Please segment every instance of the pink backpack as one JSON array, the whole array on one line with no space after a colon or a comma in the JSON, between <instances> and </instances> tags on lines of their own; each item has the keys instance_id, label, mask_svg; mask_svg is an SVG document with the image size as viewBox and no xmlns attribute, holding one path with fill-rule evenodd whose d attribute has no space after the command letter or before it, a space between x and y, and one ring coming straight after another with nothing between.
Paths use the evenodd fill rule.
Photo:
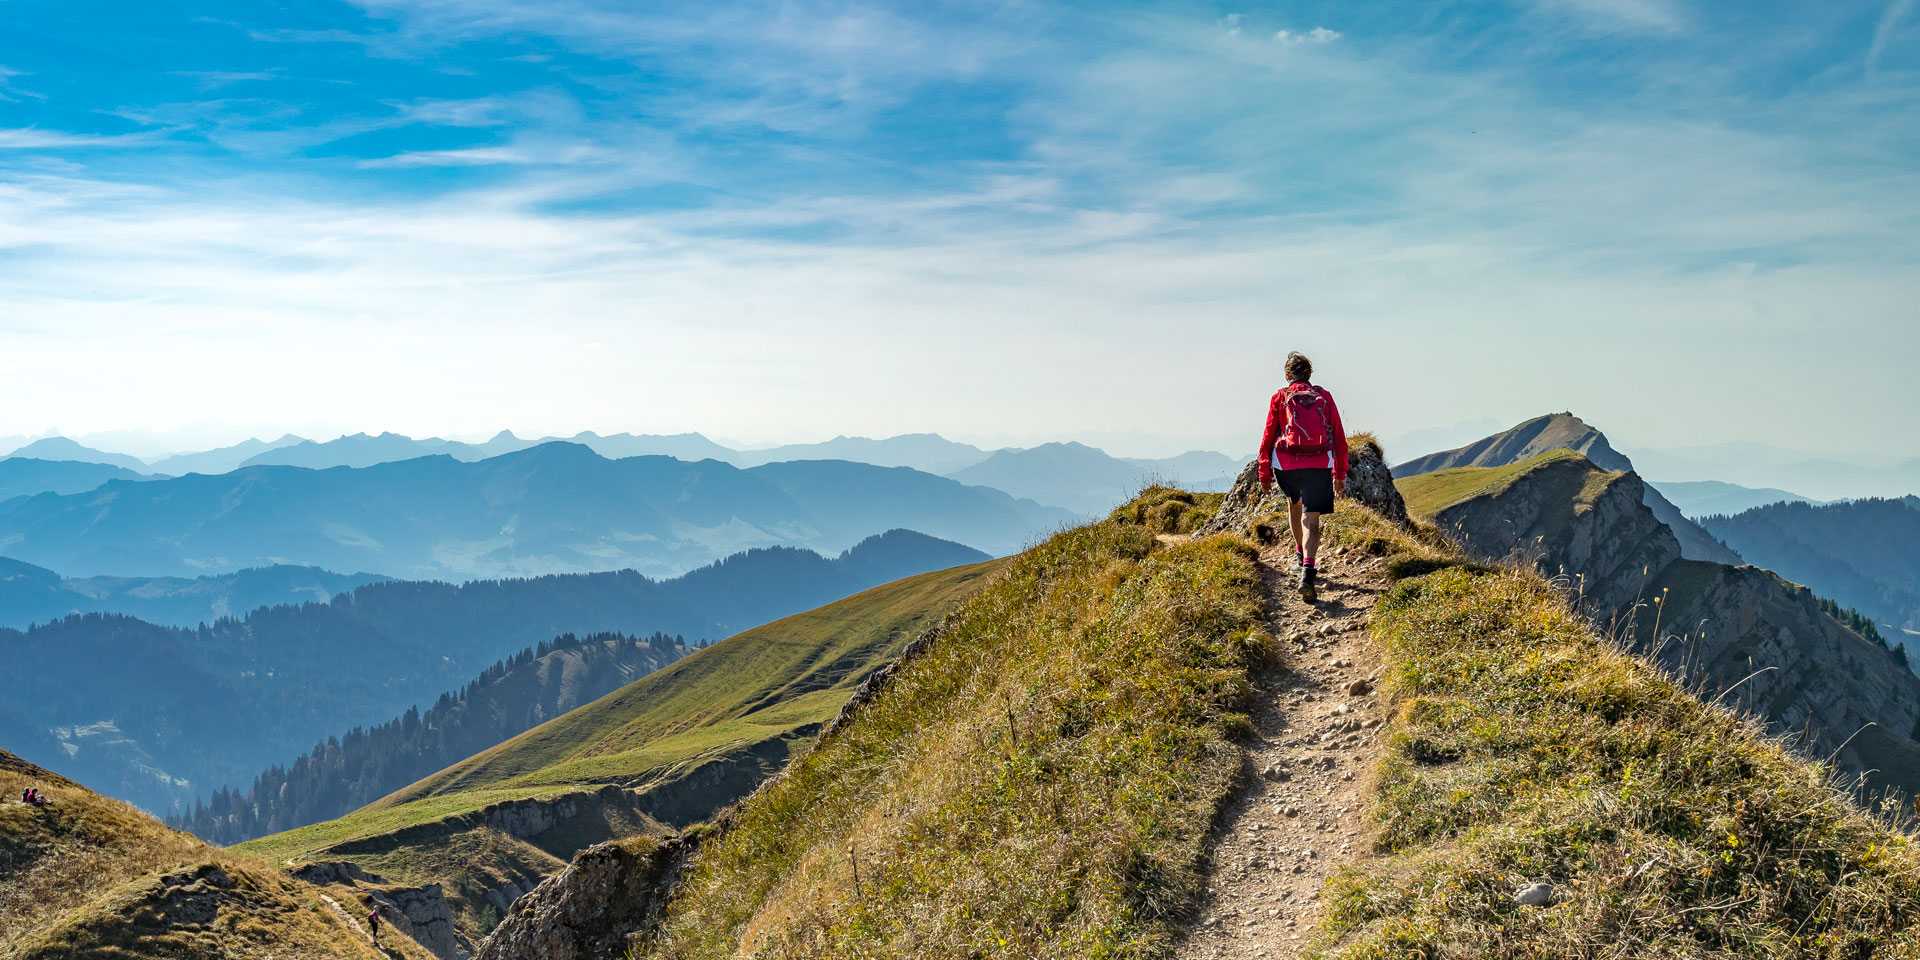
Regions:
<instances>
[{"instance_id":1,"label":"pink backpack","mask_svg":"<svg viewBox=\"0 0 1920 960\"><path fill-rule=\"evenodd\" d=\"M1297 389L1289 386L1284 403L1286 411L1285 427L1277 443L1279 451L1294 456L1309 456L1328 452L1333 446L1333 431L1328 405L1318 388L1308 384L1300 384Z\"/></svg>"}]
</instances>

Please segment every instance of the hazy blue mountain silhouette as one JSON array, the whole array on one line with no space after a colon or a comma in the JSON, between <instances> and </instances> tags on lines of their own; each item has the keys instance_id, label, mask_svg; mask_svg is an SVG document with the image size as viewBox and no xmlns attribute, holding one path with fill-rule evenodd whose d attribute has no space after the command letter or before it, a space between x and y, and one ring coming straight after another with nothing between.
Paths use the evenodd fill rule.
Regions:
<instances>
[{"instance_id":1,"label":"hazy blue mountain silhouette","mask_svg":"<svg viewBox=\"0 0 1920 960\"><path fill-rule=\"evenodd\" d=\"M308 442L302 438L289 433L276 440L267 442L253 438L228 446L205 451L179 454L157 459L147 468L150 472L174 476L191 473L214 474L225 473L238 468L252 458L273 450Z\"/></svg>"},{"instance_id":2,"label":"hazy blue mountain silhouette","mask_svg":"<svg viewBox=\"0 0 1920 960\"><path fill-rule=\"evenodd\" d=\"M149 470L144 462L132 456L93 449L61 435L40 439L8 452L6 458L26 458L50 461L74 461L112 465L138 473L145 473Z\"/></svg>"},{"instance_id":3,"label":"hazy blue mountain silhouette","mask_svg":"<svg viewBox=\"0 0 1920 960\"><path fill-rule=\"evenodd\" d=\"M945 475L981 462L989 456L989 452L972 445L949 440L936 434L922 433L900 435L883 439L842 436L821 443L789 444L759 450L743 451L735 455L736 462L749 465L798 460L844 460L891 467L903 466L929 473Z\"/></svg>"},{"instance_id":4,"label":"hazy blue mountain silhouette","mask_svg":"<svg viewBox=\"0 0 1920 960\"><path fill-rule=\"evenodd\" d=\"M240 616L263 606L329 601L338 594L388 578L371 573L337 574L317 567L286 565L247 569L228 574L192 578L166 577L111 577L66 578L54 571L0 556L0 627L20 628L76 614L115 612L166 626L192 626L230 616Z\"/></svg>"},{"instance_id":5,"label":"hazy blue mountain silhouette","mask_svg":"<svg viewBox=\"0 0 1920 960\"><path fill-rule=\"evenodd\" d=\"M904 527L1001 555L1070 519L1066 512L917 471L838 461L783 462L744 470L712 460L691 463L662 456L609 460L578 444L553 442L473 463L439 455L356 468L249 467L219 476L196 475L139 482L112 481L90 492L60 496L48 494L0 503L0 538L7 555L77 577L101 575L194 576L283 563L375 572L406 579L458 579L633 568L649 575L672 576L742 550L780 544L836 553L877 532Z\"/></svg>"},{"instance_id":6,"label":"hazy blue mountain silhouette","mask_svg":"<svg viewBox=\"0 0 1920 960\"><path fill-rule=\"evenodd\" d=\"M363 467L444 453L457 456L456 449L468 446L436 438L419 440L387 431L376 436L360 433L322 442L307 440L262 452L246 459L240 466L282 465L321 469L340 466Z\"/></svg>"},{"instance_id":7,"label":"hazy blue mountain silhouette","mask_svg":"<svg viewBox=\"0 0 1920 960\"><path fill-rule=\"evenodd\" d=\"M53 461L22 457L10 457L0 460L0 501L44 493L69 494L89 491L110 480L138 481L150 479L147 475L114 465L83 461Z\"/></svg>"},{"instance_id":8,"label":"hazy blue mountain silhouette","mask_svg":"<svg viewBox=\"0 0 1920 960\"><path fill-rule=\"evenodd\" d=\"M688 461L711 459L741 465L736 459L737 451L719 444L698 433L687 433L672 435L658 435L621 433L603 436L589 431L583 431L566 440L587 446L603 456L613 459L641 456L666 456Z\"/></svg>"},{"instance_id":9,"label":"hazy blue mountain silhouette","mask_svg":"<svg viewBox=\"0 0 1920 960\"><path fill-rule=\"evenodd\" d=\"M1804 502L1817 504L1821 502L1790 491L1774 488L1754 488L1721 481L1704 481L1650 482L1687 517L1697 520L1706 516L1738 513L1756 507L1782 502Z\"/></svg>"},{"instance_id":10,"label":"hazy blue mountain silhouette","mask_svg":"<svg viewBox=\"0 0 1920 960\"><path fill-rule=\"evenodd\" d=\"M1156 479L1199 488L1222 487L1239 468L1231 459L1219 454L1190 454L1166 460L1129 461L1115 458L1096 448L1075 442L1045 444L1027 449L997 451L979 463L948 475L964 483L989 487L1044 504L1058 506L1084 516L1103 514ZM1181 475L1183 469L1206 468L1223 462L1228 470L1199 476Z\"/></svg>"}]
</instances>

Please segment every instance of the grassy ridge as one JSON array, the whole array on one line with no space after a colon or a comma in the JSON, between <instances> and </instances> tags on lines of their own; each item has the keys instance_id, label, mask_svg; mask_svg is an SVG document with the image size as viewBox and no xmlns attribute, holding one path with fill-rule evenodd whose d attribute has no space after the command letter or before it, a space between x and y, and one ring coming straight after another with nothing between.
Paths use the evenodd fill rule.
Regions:
<instances>
[{"instance_id":1,"label":"grassy ridge","mask_svg":"<svg viewBox=\"0 0 1920 960\"><path fill-rule=\"evenodd\" d=\"M1568 476L1574 485L1566 492L1575 503L1591 501L1616 474L1592 467L1581 454L1563 448L1541 453L1527 460L1501 467L1459 467L1398 479L1395 484L1405 500L1409 512L1417 517L1430 518L1451 507L1472 499L1498 495L1522 477L1537 471L1551 471L1550 476ZM1577 471L1563 465L1578 464Z\"/></svg>"},{"instance_id":2,"label":"grassy ridge","mask_svg":"<svg viewBox=\"0 0 1920 960\"><path fill-rule=\"evenodd\" d=\"M209 847L187 834L173 831L122 802L95 794L78 784L0 750L0 872L0 956L12 960L52 960L77 957L265 960L275 957L364 960L372 955L320 901L317 892L254 859ZM36 786L53 798L54 806L38 809L17 802L22 789ZM412 960L431 960L431 954L400 937L393 937L394 955ZM193 882L164 883L162 875L195 874Z\"/></svg>"},{"instance_id":3,"label":"grassy ridge","mask_svg":"<svg viewBox=\"0 0 1920 960\"><path fill-rule=\"evenodd\" d=\"M1451 567L1400 583L1377 607L1371 625L1389 666L1384 688L1397 709L1386 757L1377 773L1375 804L1380 857L1334 882L1322 955L1344 957L1908 957L1920 955L1920 859L1907 836L1887 828L1828 785L1826 768L1790 753L1745 720L1704 704L1651 668L1596 637L1545 581L1529 572ZM1389 553L1435 549L1365 516L1341 515L1334 538ZM1524 908L1511 900L1516 887L1534 880L1556 886L1553 906Z\"/></svg>"},{"instance_id":4,"label":"grassy ridge","mask_svg":"<svg viewBox=\"0 0 1920 960\"><path fill-rule=\"evenodd\" d=\"M1254 551L1244 539L1224 535L1156 549L1155 528L1178 528L1202 512L1188 495L1154 491L1110 520L1063 533L1015 559L1003 575L952 613L933 645L894 676L882 695L741 807L725 829L707 841L642 955L679 960L726 956L1102 958L1162 956L1197 888L1202 839L1242 762L1232 738L1246 729L1247 666L1264 649Z\"/></svg>"}]
</instances>

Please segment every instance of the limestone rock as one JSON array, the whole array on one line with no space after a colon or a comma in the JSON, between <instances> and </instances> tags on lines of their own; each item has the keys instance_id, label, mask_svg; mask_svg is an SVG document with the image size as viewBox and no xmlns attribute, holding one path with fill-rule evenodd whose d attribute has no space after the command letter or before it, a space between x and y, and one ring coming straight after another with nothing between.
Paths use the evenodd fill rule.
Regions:
<instances>
[{"instance_id":1,"label":"limestone rock","mask_svg":"<svg viewBox=\"0 0 1920 960\"><path fill-rule=\"evenodd\" d=\"M1515 893L1513 899L1515 903L1528 906L1545 906L1551 903L1553 892L1552 885L1545 883L1534 883L1523 888Z\"/></svg>"},{"instance_id":2,"label":"limestone rock","mask_svg":"<svg viewBox=\"0 0 1920 960\"><path fill-rule=\"evenodd\" d=\"M1379 445L1363 440L1351 445L1346 496L1397 523L1408 524L1408 516L1404 501L1394 484L1392 472L1384 460ZM1262 497L1258 484L1257 461L1251 461L1245 465L1226 495L1216 515L1197 532L1203 534L1245 529L1268 500L1274 500L1284 511L1284 500L1276 487L1269 497Z\"/></svg>"},{"instance_id":3,"label":"limestone rock","mask_svg":"<svg viewBox=\"0 0 1920 960\"><path fill-rule=\"evenodd\" d=\"M665 890L674 868L683 855L683 842L642 837L599 844L577 855L567 868L518 900L511 912L481 945L474 960L583 960L622 956L631 936L639 934L664 904Z\"/></svg>"}]
</instances>

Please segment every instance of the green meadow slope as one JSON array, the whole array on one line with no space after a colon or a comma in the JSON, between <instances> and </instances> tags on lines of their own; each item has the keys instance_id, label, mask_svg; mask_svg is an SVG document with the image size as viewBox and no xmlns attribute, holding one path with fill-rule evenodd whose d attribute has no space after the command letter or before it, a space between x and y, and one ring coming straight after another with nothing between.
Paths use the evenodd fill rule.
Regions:
<instances>
[{"instance_id":1,"label":"green meadow slope","mask_svg":"<svg viewBox=\"0 0 1920 960\"><path fill-rule=\"evenodd\" d=\"M342 859L408 883L443 882L464 940L484 934L519 894L563 866L576 851L603 840L682 827L704 820L779 769L835 714L865 677L992 576L1003 562L990 561L910 577L736 635L340 818L250 841L236 848L279 861Z\"/></svg>"}]
</instances>

